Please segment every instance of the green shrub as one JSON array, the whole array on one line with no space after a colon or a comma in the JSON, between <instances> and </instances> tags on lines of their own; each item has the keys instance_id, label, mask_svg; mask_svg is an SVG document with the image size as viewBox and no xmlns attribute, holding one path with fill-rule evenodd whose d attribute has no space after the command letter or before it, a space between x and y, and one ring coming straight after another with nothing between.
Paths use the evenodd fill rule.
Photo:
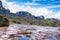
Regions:
<instances>
[{"instance_id":1,"label":"green shrub","mask_svg":"<svg viewBox=\"0 0 60 40\"><path fill-rule=\"evenodd\" d=\"M21 24L21 22L16 22L19 24Z\"/></svg>"},{"instance_id":2,"label":"green shrub","mask_svg":"<svg viewBox=\"0 0 60 40\"><path fill-rule=\"evenodd\" d=\"M14 20L11 22L15 23L18 21Z\"/></svg>"},{"instance_id":3,"label":"green shrub","mask_svg":"<svg viewBox=\"0 0 60 40\"><path fill-rule=\"evenodd\" d=\"M9 22L8 19L1 16L0 17L0 26L9 26Z\"/></svg>"}]
</instances>

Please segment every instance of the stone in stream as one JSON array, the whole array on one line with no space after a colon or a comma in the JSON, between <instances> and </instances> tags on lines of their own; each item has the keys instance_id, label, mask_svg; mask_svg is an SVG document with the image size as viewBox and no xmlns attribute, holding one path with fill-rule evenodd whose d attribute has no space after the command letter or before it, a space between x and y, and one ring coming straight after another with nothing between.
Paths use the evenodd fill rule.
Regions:
<instances>
[{"instance_id":1,"label":"stone in stream","mask_svg":"<svg viewBox=\"0 0 60 40\"><path fill-rule=\"evenodd\" d=\"M38 34L38 38L39 37L42 39L46 39L50 37L46 34Z\"/></svg>"},{"instance_id":2,"label":"stone in stream","mask_svg":"<svg viewBox=\"0 0 60 40\"><path fill-rule=\"evenodd\" d=\"M54 36L58 36L58 32L52 32L51 34Z\"/></svg>"},{"instance_id":3,"label":"stone in stream","mask_svg":"<svg viewBox=\"0 0 60 40\"><path fill-rule=\"evenodd\" d=\"M48 35L41 35L42 40L43 39L47 39L48 37Z\"/></svg>"},{"instance_id":4,"label":"stone in stream","mask_svg":"<svg viewBox=\"0 0 60 40\"><path fill-rule=\"evenodd\" d=\"M26 37L30 37L32 35L30 34L26 34Z\"/></svg>"},{"instance_id":5,"label":"stone in stream","mask_svg":"<svg viewBox=\"0 0 60 40\"><path fill-rule=\"evenodd\" d=\"M55 37L55 40L60 40L60 34L57 34L59 35Z\"/></svg>"},{"instance_id":6,"label":"stone in stream","mask_svg":"<svg viewBox=\"0 0 60 40\"><path fill-rule=\"evenodd\" d=\"M60 40L60 38L55 38L55 40Z\"/></svg>"}]
</instances>

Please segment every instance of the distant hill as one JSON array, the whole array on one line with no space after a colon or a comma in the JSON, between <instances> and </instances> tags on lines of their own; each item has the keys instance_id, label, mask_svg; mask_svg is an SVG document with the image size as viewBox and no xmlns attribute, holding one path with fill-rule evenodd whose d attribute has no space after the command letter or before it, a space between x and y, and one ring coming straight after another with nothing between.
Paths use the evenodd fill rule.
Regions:
<instances>
[{"instance_id":1,"label":"distant hill","mask_svg":"<svg viewBox=\"0 0 60 40\"><path fill-rule=\"evenodd\" d=\"M30 19L37 20L44 20L44 16L35 16L30 13L26 11L21 11L14 13L10 13L10 10L9 9L5 9L3 6L1 0L0 2L0 6L1 4L0 9L0 13L2 13L4 15L9 15L17 17L22 17L26 19Z\"/></svg>"},{"instance_id":2,"label":"distant hill","mask_svg":"<svg viewBox=\"0 0 60 40\"><path fill-rule=\"evenodd\" d=\"M2 1L0 1L0 14L7 16L5 15L7 15L18 18L21 17L24 19L37 20L44 20L46 18L42 15L43 16L35 16L30 13L26 11L20 11L15 13L11 13L9 9L5 9L2 4ZM52 22L54 19L54 21L59 19L54 18L51 18Z\"/></svg>"},{"instance_id":3,"label":"distant hill","mask_svg":"<svg viewBox=\"0 0 60 40\"><path fill-rule=\"evenodd\" d=\"M24 24L39 25L46 26L59 26L60 28L60 21L58 19L54 18L50 18L44 19L46 18L42 15L43 16L35 16L30 13L26 11L19 11L15 13L11 13L9 9L5 9L3 6L1 0L0 2L0 16L2 16L8 19L10 23L13 22L13 23Z\"/></svg>"}]
</instances>

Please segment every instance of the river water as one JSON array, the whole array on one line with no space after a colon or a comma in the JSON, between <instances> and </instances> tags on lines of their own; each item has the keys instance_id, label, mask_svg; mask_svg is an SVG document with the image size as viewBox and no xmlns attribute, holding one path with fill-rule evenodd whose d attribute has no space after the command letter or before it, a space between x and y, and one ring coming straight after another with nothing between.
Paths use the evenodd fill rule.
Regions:
<instances>
[{"instance_id":1,"label":"river water","mask_svg":"<svg viewBox=\"0 0 60 40\"><path fill-rule=\"evenodd\" d=\"M33 25L29 25L17 24L13 24L9 26L8 29L9 30L11 30L6 33L9 34L9 33L13 34L10 32L14 32L15 31L17 34L17 30L14 30L15 27L16 29L20 28L24 28L28 29L33 28L37 30L34 32L38 33L39 31L43 33L44 35L44 33L48 35L48 36L52 36L44 40L55 40L56 37L54 35L60 34L60 29L56 27L46 26L41 26ZM58 37L60 40L60 35ZM34 36L30 36L33 37L34 39ZM21 38L21 40L22 40L22 39Z\"/></svg>"}]
</instances>

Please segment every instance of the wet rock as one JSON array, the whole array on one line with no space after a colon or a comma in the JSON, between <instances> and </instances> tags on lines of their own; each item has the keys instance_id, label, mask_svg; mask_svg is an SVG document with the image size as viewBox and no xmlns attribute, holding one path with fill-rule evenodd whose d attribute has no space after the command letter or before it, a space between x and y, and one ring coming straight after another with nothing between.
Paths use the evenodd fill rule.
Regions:
<instances>
[{"instance_id":1,"label":"wet rock","mask_svg":"<svg viewBox=\"0 0 60 40\"><path fill-rule=\"evenodd\" d=\"M58 36L58 32L52 32L51 34L54 36Z\"/></svg>"},{"instance_id":2,"label":"wet rock","mask_svg":"<svg viewBox=\"0 0 60 40\"><path fill-rule=\"evenodd\" d=\"M14 38L14 40L18 40L18 38Z\"/></svg>"},{"instance_id":3,"label":"wet rock","mask_svg":"<svg viewBox=\"0 0 60 40\"><path fill-rule=\"evenodd\" d=\"M60 34L57 35L60 36Z\"/></svg>"},{"instance_id":4,"label":"wet rock","mask_svg":"<svg viewBox=\"0 0 60 40\"><path fill-rule=\"evenodd\" d=\"M30 37L32 35L30 34L26 34L26 37Z\"/></svg>"},{"instance_id":5,"label":"wet rock","mask_svg":"<svg viewBox=\"0 0 60 40\"><path fill-rule=\"evenodd\" d=\"M0 37L5 38L9 38L9 35L3 35Z\"/></svg>"},{"instance_id":6,"label":"wet rock","mask_svg":"<svg viewBox=\"0 0 60 40\"><path fill-rule=\"evenodd\" d=\"M60 40L60 38L55 38L55 40Z\"/></svg>"},{"instance_id":7,"label":"wet rock","mask_svg":"<svg viewBox=\"0 0 60 40\"><path fill-rule=\"evenodd\" d=\"M18 37L23 37L23 35L21 34L16 34L13 36Z\"/></svg>"},{"instance_id":8,"label":"wet rock","mask_svg":"<svg viewBox=\"0 0 60 40\"><path fill-rule=\"evenodd\" d=\"M42 35L44 34L40 35L40 38L45 39L46 39L50 37L47 35Z\"/></svg>"}]
</instances>

